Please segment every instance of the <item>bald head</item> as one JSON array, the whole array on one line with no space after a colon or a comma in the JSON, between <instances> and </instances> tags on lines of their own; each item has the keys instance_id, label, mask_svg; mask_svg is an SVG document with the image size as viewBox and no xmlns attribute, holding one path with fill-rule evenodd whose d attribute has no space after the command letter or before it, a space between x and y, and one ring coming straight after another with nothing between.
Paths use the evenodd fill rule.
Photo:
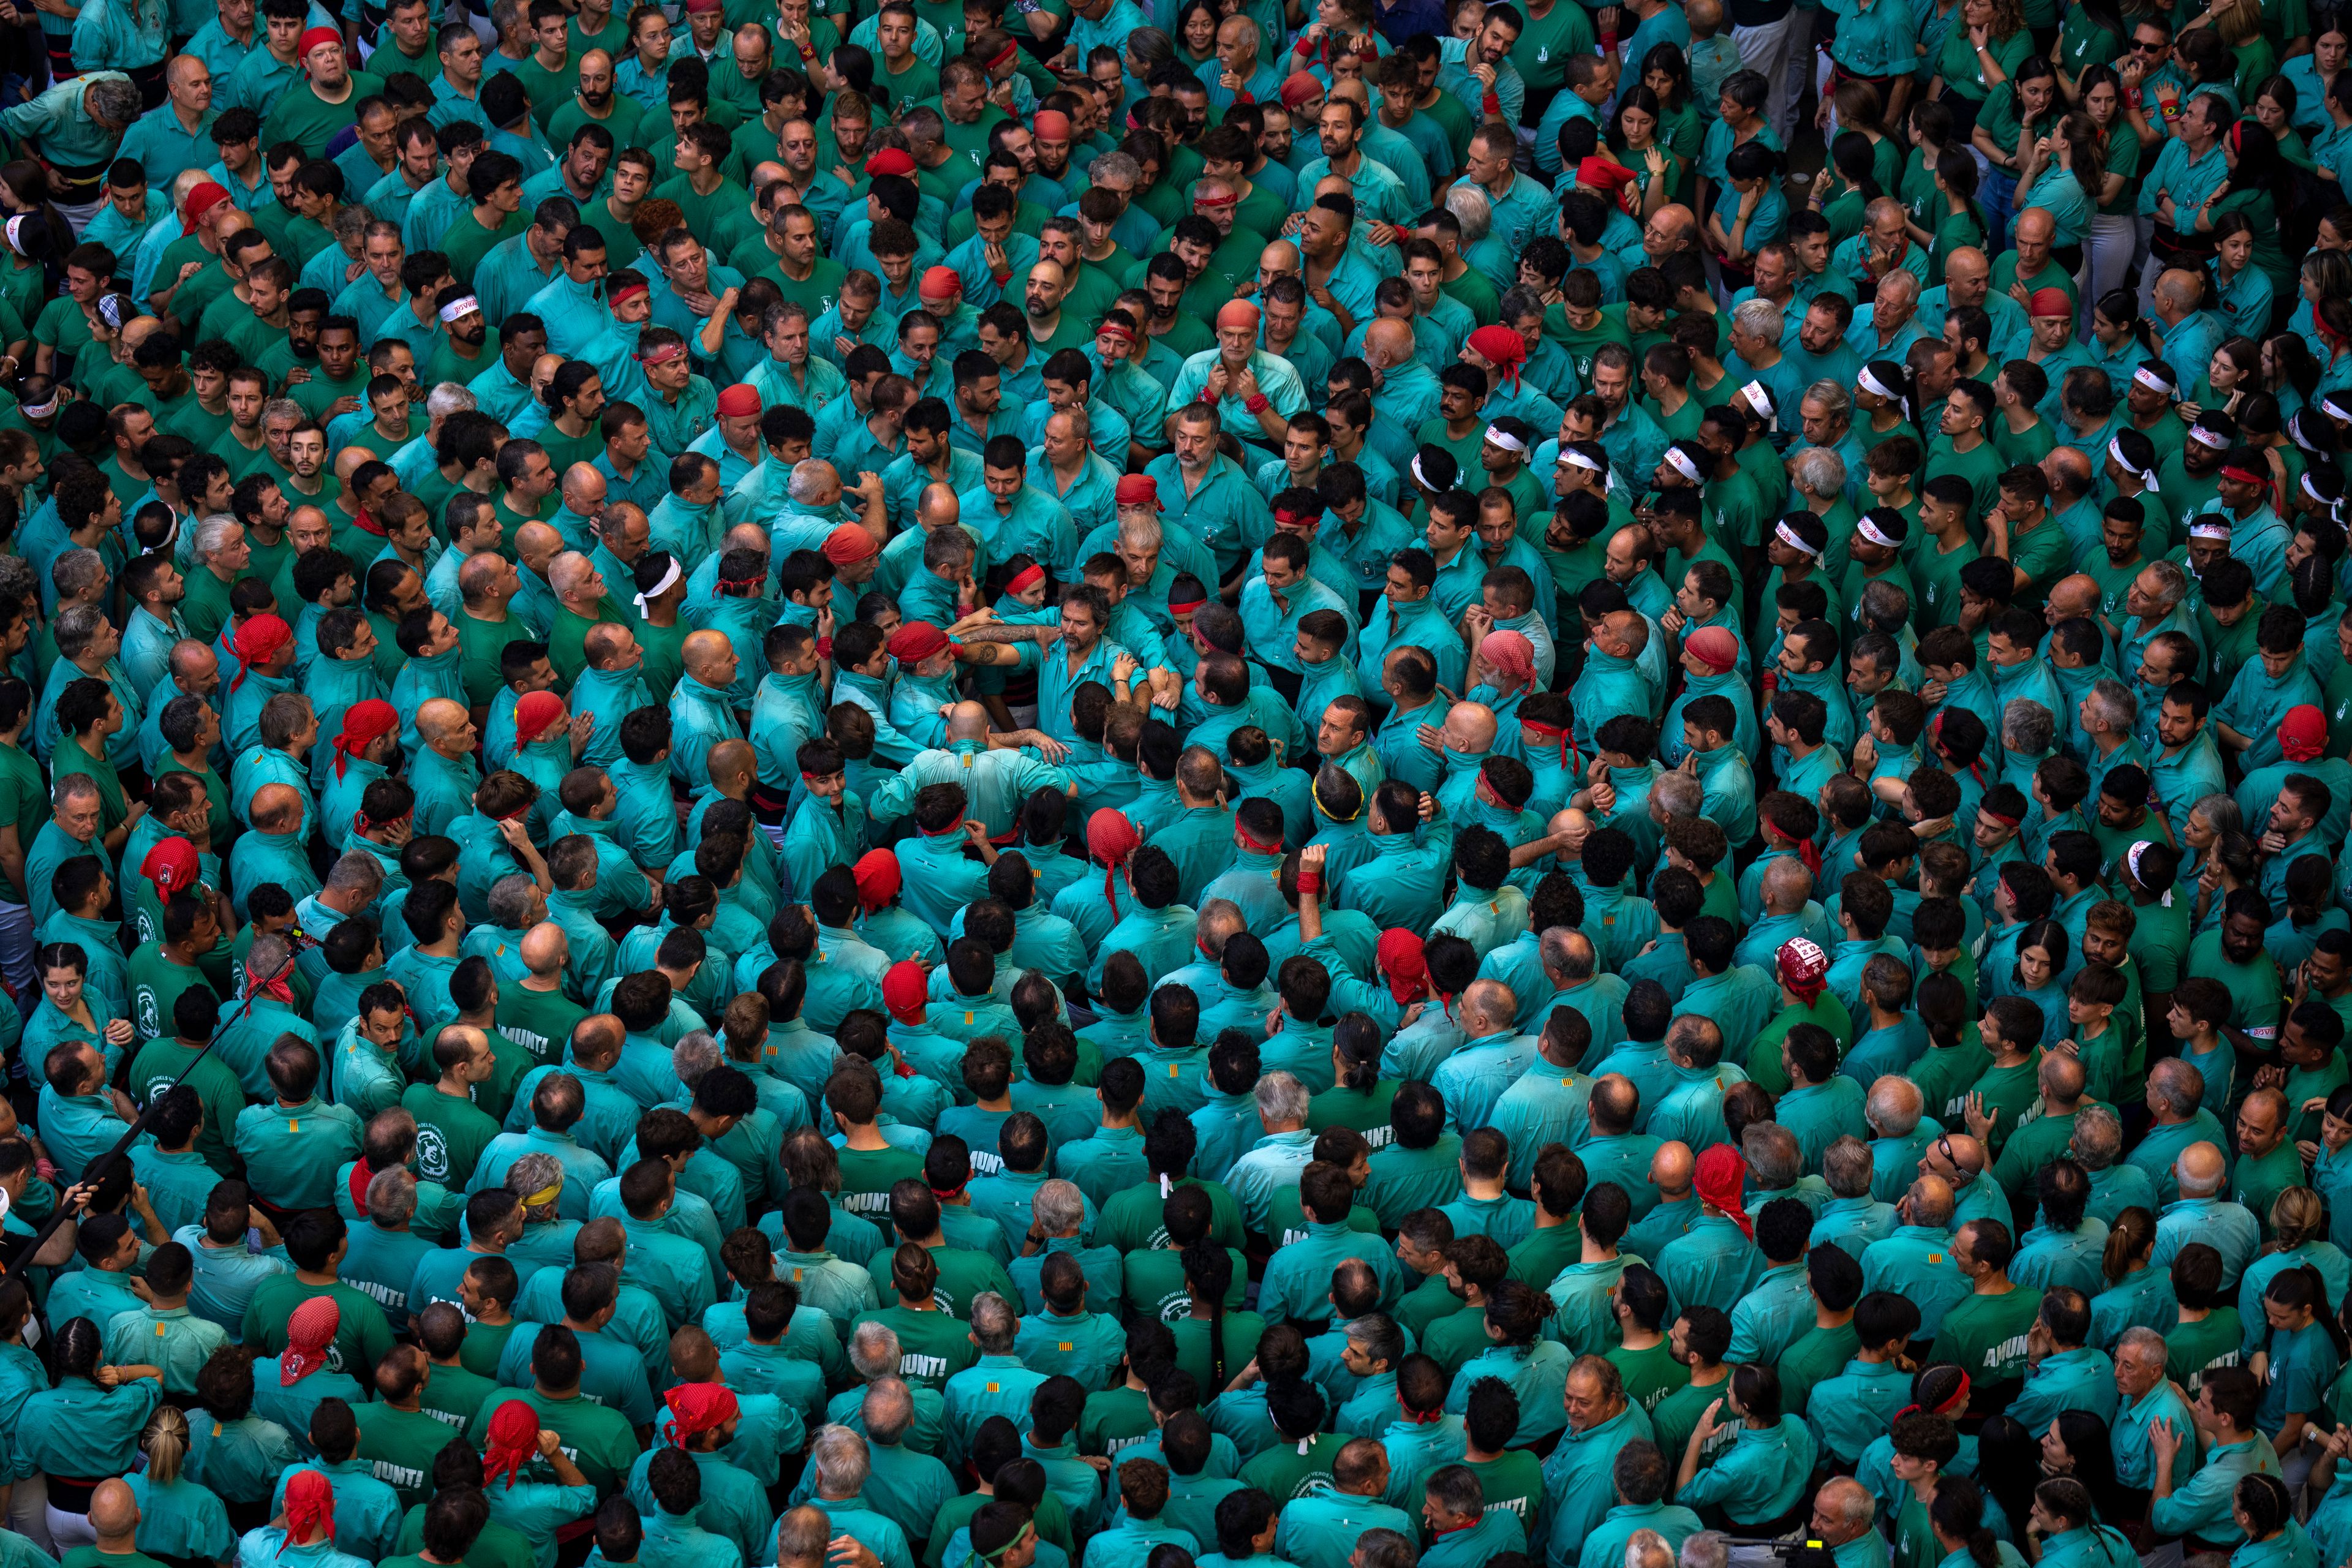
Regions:
<instances>
[{"instance_id":1,"label":"bald head","mask_svg":"<svg viewBox=\"0 0 2352 1568\"><path fill-rule=\"evenodd\" d=\"M1416 347L1412 329L1408 322L1391 318L1378 318L1365 328L1363 347L1367 359L1384 367L1399 364L1413 357Z\"/></svg>"},{"instance_id":2,"label":"bald head","mask_svg":"<svg viewBox=\"0 0 2352 1568\"><path fill-rule=\"evenodd\" d=\"M91 1493L88 1516L90 1525L102 1542L119 1541L134 1535L142 1518L135 1494L126 1482L119 1479L110 1479L100 1483Z\"/></svg>"},{"instance_id":3,"label":"bald head","mask_svg":"<svg viewBox=\"0 0 2352 1568\"><path fill-rule=\"evenodd\" d=\"M2016 237L2030 243L2049 244L2054 239L2054 218L2046 209L2030 206L2018 216L2015 226Z\"/></svg>"},{"instance_id":4,"label":"bald head","mask_svg":"<svg viewBox=\"0 0 2352 1568\"><path fill-rule=\"evenodd\" d=\"M1908 1223L1935 1227L1948 1226L1954 1210L1955 1199L1952 1185L1939 1177L1923 1174L1911 1184L1906 1198Z\"/></svg>"},{"instance_id":5,"label":"bald head","mask_svg":"<svg viewBox=\"0 0 2352 1568\"><path fill-rule=\"evenodd\" d=\"M2059 445L2042 458L2042 470L2054 490L2065 498L2077 498L2088 492L2093 483L2093 468L2089 458L2076 447Z\"/></svg>"},{"instance_id":6,"label":"bald head","mask_svg":"<svg viewBox=\"0 0 2352 1568\"><path fill-rule=\"evenodd\" d=\"M547 576L551 563L564 549L562 533L549 524L534 521L523 524L516 532L515 544L518 554L525 564Z\"/></svg>"},{"instance_id":7,"label":"bald head","mask_svg":"<svg viewBox=\"0 0 2352 1568\"><path fill-rule=\"evenodd\" d=\"M2200 1142L2187 1147L2176 1162L2176 1173L2181 1194L2186 1198L2209 1198L2220 1192L2226 1176L2226 1163L2221 1150L2210 1142Z\"/></svg>"},{"instance_id":8,"label":"bald head","mask_svg":"<svg viewBox=\"0 0 2352 1568\"><path fill-rule=\"evenodd\" d=\"M520 949L520 954L525 966L535 979L547 980L560 976L568 958L568 939L562 928L552 922L541 922L526 932Z\"/></svg>"},{"instance_id":9,"label":"bald head","mask_svg":"<svg viewBox=\"0 0 2352 1568\"><path fill-rule=\"evenodd\" d=\"M2193 311L2201 300L2204 285L2201 275L2183 269L2175 268L2163 271L2155 284L2153 299L2157 306L2171 319L2178 319Z\"/></svg>"},{"instance_id":10,"label":"bald head","mask_svg":"<svg viewBox=\"0 0 2352 1568\"><path fill-rule=\"evenodd\" d=\"M295 788L284 784L264 784L252 797L249 805L253 825L257 830L270 834L290 833L300 825L304 809L303 797Z\"/></svg>"},{"instance_id":11,"label":"bald head","mask_svg":"<svg viewBox=\"0 0 2352 1568\"><path fill-rule=\"evenodd\" d=\"M2074 574L2061 579L2051 587L2048 600L2049 618L2053 623L2075 616L2088 617L2096 615L2101 598L2101 591L2097 581L2085 574Z\"/></svg>"},{"instance_id":12,"label":"bald head","mask_svg":"<svg viewBox=\"0 0 2352 1568\"><path fill-rule=\"evenodd\" d=\"M1452 708L1443 727L1447 749L1466 754L1480 754L1491 750L1497 733L1497 722L1492 709L1482 703L1466 701L1456 704Z\"/></svg>"},{"instance_id":13,"label":"bald head","mask_svg":"<svg viewBox=\"0 0 2352 1568\"><path fill-rule=\"evenodd\" d=\"M562 503L576 514L586 515L604 503L607 495L607 486L604 475L588 462L572 464L564 472L562 481Z\"/></svg>"},{"instance_id":14,"label":"bald head","mask_svg":"<svg viewBox=\"0 0 2352 1568\"><path fill-rule=\"evenodd\" d=\"M706 675L715 675L732 656L731 643L724 633L712 630L692 632L683 645L683 661L689 674L701 681Z\"/></svg>"},{"instance_id":15,"label":"bald head","mask_svg":"<svg viewBox=\"0 0 2352 1568\"><path fill-rule=\"evenodd\" d=\"M989 715L985 707L975 701L963 701L954 704L949 717L947 728L947 738L951 741L984 742L989 731Z\"/></svg>"},{"instance_id":16,"label":"bald head","mask_svg":"<svg viewBox=\"0 0 2352 1568\"><path fill-rule=\"evenodd\" d=\"M468 720L467 709L452 700L435 699L425 702L416 711L416 725L420 737L429 743L457 737L465 728Z\"/></svg>"},{"instance_id":17,"label":"bald head","mask_svg":"<svg viewBox=\"0 0 2352 1568\"><path fill-rule=\"evenodd\" d=\"M920 493L917 508L919 523L926 531L954 525L960 519L960 510L955 491L949 485L935 483L925 486Z\"/></svg>"},{"instance_id":18,"label":"bald head","mask_svg":"<svg viewBox=\"0 0 2352 1568\"><path fill-rule=\"evenodd\" d=\"M758 757L754 748L745 740L730 738L715 743L707 754L707 767L710 778L716 785L746 781L757 774Z\"/></svg>"},{"instance_id":19,"label":"bald head","mask_svg":"<svg viewBox=\"0 0 2352 1568\"><path fill-rule=\"evenodd\" d=\"M1654 1152L1648 1173L1651 1184L1655 1186L1663 1196L1685 1194L1692 1185L1695 1173L1695 1157L1688 1145L1679 1141L1668 1141Z\"/></svg>"}]
</instances>

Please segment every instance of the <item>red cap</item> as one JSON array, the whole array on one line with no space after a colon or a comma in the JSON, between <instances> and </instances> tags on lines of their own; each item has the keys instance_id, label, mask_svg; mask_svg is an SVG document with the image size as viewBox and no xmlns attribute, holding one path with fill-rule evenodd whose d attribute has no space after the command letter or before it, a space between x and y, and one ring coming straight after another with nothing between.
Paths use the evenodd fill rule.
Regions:
<instances>
[{"instance_id":1,"label":"red cap","mask_svg":"<svg viewBox=\"0 0 2352 1568\"><path fill-rule=\"evenodd\" d=\"M886 907L899 892L902 880L901 869L894 854L889 849L875 849L867 852L856 862L853 870L861 906L869 912Z\"/></svg>"},{"instance_id":2,"label":"red cap","mask_svg":"<svg viewBox=\"0 0 2352 1568\"><path fill-rule=\"evenodd\" d=\"M192 843L184 837L173 837L161 841L152 847L142 861L139 870L165 900L196 883L200 870L199 857Z\"/></svg>"},{"instance_id":3,"label":"red cap","mask_svg":"<svg viewBox=\"0 0 2352 1568\"><path fill-rule=\"evenodd\" d=\"M821 551L828 562L837 567L875 555L879 551L868 530L855 524L844 523L836 527L825 539Z\"/></svg>"},{"instance_id":4,"label":"red cap","mask_svg":"<svg viewBox=\"0 0 2352 1568\"><path fill-rule=\"evenodd\" d=\"M908 664L919 663L953 647L953 643L944 631L928 621L904 623L887 640L887 650L893 658Z\"/></svg>"},{"instance_id":5,"label":"red cap","mask_svg":"<svg viewBox=\"0 0 2352 1568\"><path fill-rule=\"evenodd\" d=\"M341 47L343 41L339 32L332 28L324 26L314 26L306 30L300 37L297 58L306 58L316 48L328 45Z\"/></svg>"},{"instance_id":6,"label":"red cap","mask_svg":"<svg viewBox=\"0 0 2352 1568\"><path fill-rule=\"evenodd\" d=\"M900 148L882 148L868 156L863 166L863 172L870 177L888 176L913 177L918 170L910 153Z\"/></svg>"},{"instance_id":7,"label":"red cap","mask_svg":"<svg viewBox=\"0 0 2352 1568\"><path fill-rule=\"evenodd\" d=\"M927 1002L928 983L924 968L910 960L903 960L892 965L886 973L881 987L886 1005L893 1017L902 1022L911 1021L913 1016L923 1011Z\"/></svg>"},{"instance_id":8,"label":"red cap","mask_svg":"<svg viewBox=\"0 0 2352 1568\"><path fill-rule=\"evenodd\" d=\"M287 1322L289 1346L280 1358L280 1386L288 1386L326 1363L329 1349L340 1327L340 1307L332 1296L311 1297L295 1309Z\"/></svg>"},{"instance_id":9,"label":"red cap","mask_svg":"<svg viewBox=\"0 0 2352 1568\"><path fill-rule=\"evenodd\" d=\"M1115 491L1115 503L1119 506L1145 506L1156 510L1161 510L1155 479L1147 473L1121 477L1118 481Z\"/></svg>"},{"instance_id":10,"label":"red cap","mask_svg":"<svg viewBox=\"0 0 2352 1568\"><path fill-rule=\"evenodd\" d=\"M1057 141L1069 139L1073 129L1067 115L1059 110L1039 110L1034 117L1032 127L1034 134L1040 139Z\"/></svg>"},{"instance_id":11,"label":"red cap","mask_svg":"<svg viewBox=\"0 0 2352 1568\"><path fill-rule=\"evenodd\" d=\"M2278 734L2284 759L2290 762L2308 762L2318 758L2324 752L2326 741L2326 729L2324 713L2317 706L2300 704L2289 710L2279 723Z\"/></svg>"},{"instance_id":12,"label":"red cap","mask_svg":"<svg viewBox=\"0 0 2352 1568\"><path fill-rule=\"evenodd\" d=\"M719 1427L740 1415L740 1405L733 1392L722 1384L684 1384L668 1391L663 1397L673 1417L672 1440L682 1446L686 1438Z\"/></svg>"},{"instance_id":13,"label":"red cap","mask_svg":"<svg viewBox=\"0 0 2352 1568\"><path fill-rule=\"evenodd\" d=\"M1737 663L1739 652L1738 638L1727 627L1709 626L1696 630L1685 641L1685 648L1717 674L1728 672Z\"/></svg>"},{"instance_id":14,"label":"red cap","mask_svg":"<svg viewBox=\"0 0 2352 1568\"><path fill-rule=\"evenodd\" d=\"M534 743L564 713L563 700L551 691L543 690L528 693L521 697L515 709L516 742L519 747Z\"/></svg>"},{"instance_id":15,"label":"red cap","mask_svg":"<svg viewBox=\"0 0 2352 1568\"><path fill-rule=\"evenodd\" d=\"M962 289L961 278L954 269L944 266L934 266L923 272L919 286L919 296L926 300L947 300L960 298Z\"/></svg>"},{"instance_id":16,"label":"red cap","mask_svg":"<svg viewBox=\"0 0 2352 1568\"><path fill-rule=\"evenodd\" d=\"M730 385L718 394L716 413L726 417L756 417L762 412L759 394L747 384L738 383Z\"/></svg>"},{"instance_id":17,"label":"red cap","mask_svg":"<svg viewBox=\"0 0 2352 1568\"><path fill-rule=\"evenodd\" d=\"M332 748L338 754L334 763L338 779L345 775L351 759L376 739L397 731L400 724L399 714L390 702L379 699L367 699L352 705L345 713L342 731L332 741Z\"/></svg>"},{"instance_id":18,"label":"red cap","mask_svg":"<svg viewBox=\"0 0 2352 1568\"><path fill-rule=\"evenodd\" d=\"M2063 289L2053 287L2034 289L2029 297L2029 315L2039 317L2071 317L2074 313L2074 304Z\"/></svg>"}]
</instances>

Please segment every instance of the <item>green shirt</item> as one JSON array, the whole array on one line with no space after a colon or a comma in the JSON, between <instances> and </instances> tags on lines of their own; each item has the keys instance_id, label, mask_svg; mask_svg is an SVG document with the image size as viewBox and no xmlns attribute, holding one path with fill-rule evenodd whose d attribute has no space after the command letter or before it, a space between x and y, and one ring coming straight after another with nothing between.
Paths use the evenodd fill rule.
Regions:
<instances>
[{"instance_id":1,"label":"green shirt","mask_svg":"<svg viewBox=\"0 0 2352 1568\"><path fill-rule=\"evenodd\" d=\"M346 1107L322 1104L314 1098L294 1107L278 1104L250 1107L238 1117L234 1142L246 1163L256 1194L269 1201L292 1209L332 1206L339 1167L361 1153L361 1126L357 1114ZM375 1358L370 1357L362 1370L373 1370Z\"/></svg>"},{"instance_id":2,"label":"green shirt","mask_svg":"<svg viewBox=\"0 0 2352 1568\"><path fill-rule=\"evenodd\" d=\"M417 1164L420 1176L440 1182L462 1184L473 1171L482 1152L499 1132L499 1125L470 1100L449 1095L433 1084L414 1084L403 1094L402 1104L417 1121Z\"/></svg>"},{"instance_id":3,"label":"green shirt","mask_svg":"<svg viewBox=\"0 0 2352 1568\"><path fill-rule=\"evenodd\" d=\"M393 1334L382 1310L370 1296L340 1282L326 1287L307 1284L292 1272L270 1277L254 1290L241 1327L241 1343L266 1358L280 1354L289 1345L287 1324L296 1308L320 1295L334 1298L340 1311L340 1324L328 1353L328 1369L352 1375L369 1374L393 1345Z\"/></svg>"},{"instance_id":4,"label":"green shirt","mask_svg":"<svg viewBox=\"0 0 2352 1568\"><path fill-rule=\"evenodd\" d=\"M395 1489L404 1506L427 1500L431 1494L430 1477L433 1461L454 1435L450 1426L422 1410L405 1412L378 1401L366 1405L361 1424L356 1457L372 1462L376 1478ZM432 1368L428 1380L437 1383L446 1369Z\"/></svg>"},{"instance_id":5,"label":"green shirt","mask_svg":"<svg viewBox=\"0 0 2352 1568\"><path fill-rule=\"evenodd\" d=\"M964 1321L941 1310L919 1310L901 1304L861 1315L857 1322L876 1321L892 1329L898 1337L901 1350L900 1376L909 1383L942 1392L948 1377L976 1362L978 1353Z\"/></svg>"},{"instance_id":6,"label":"green shirt","mask_svg":"<svg viewBox=\"0 0 2352 1568\"><path fill-rule=\"evenodd\" d=\"M1956 1363L1980 1384L1997 1384L2021 1380L2025 1370L2027 1336L2037 1316L2042 1298L2040 1291L2019 1286L1999 1295L1971 1294L1946 1311L1931 1352L1933 1360Z\"/></svg>"}]
</instances>

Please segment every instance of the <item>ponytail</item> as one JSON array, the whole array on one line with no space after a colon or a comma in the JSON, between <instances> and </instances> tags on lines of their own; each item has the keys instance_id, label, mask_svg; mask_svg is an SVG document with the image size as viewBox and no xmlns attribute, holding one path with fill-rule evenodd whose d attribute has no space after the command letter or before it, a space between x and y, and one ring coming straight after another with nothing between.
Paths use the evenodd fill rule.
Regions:
<instances>
[{"instance_id":1,"label":"ponytail","mask_svg":"<svg viewBox=\"0 0 2352 1568\"><path fill-rule=\"evenodd\" d=\"M2133 1263L2150 1251L2155 1235L2155 1217L2147 1208L2135 1205L2122 1211L2108 1234L2102 1255L2102 1273L2110 1285L2119 1283L2131 1272Z\"/></svg>"},{"instance_id":2,"label":"ponytail","mask_svg":"<svg viewBox=\"0 0 2352 1568\"><path fill-rule=\"evenodd\" d=\"M1223 1390L1227 1383L1224 1328L1224 1300L1233 1279L1232 1258L1223 1247L1205 1239L1188 1243L1181 1250L1181 1266L1189 1287L1209 1306L1210 1359L1213 1390L1208 1398Z\"/></svg>"},{"instance_id":3,"label":"ponytail","mask_svg":"<svg viewBox=\"0 0 2352 1568\"><path fill-rule=\"evenodd\" d=\"M1352 1092L1369 1095L1377 1089L1381 1081L1380 1066L1383 1048L1377 1025L1365 1014L1356 1010L1342 1016L1333 1030L1333 1046L1339 1058L1339 1084Z\"/></svg>"},{"instance_id":4,"label":"ponytail","mask_svg":"<svg viewBox=\"0 0 2352 1568\"><path fill-rule=\"evenodd\" d=\"M160 1406L143 1431L140 1444L147 1460L146 1474L157 1484L169 1485L178 1478L190 1440L190 1429L184 1415L173 1406Z\"/></svg>"}]
</instances>

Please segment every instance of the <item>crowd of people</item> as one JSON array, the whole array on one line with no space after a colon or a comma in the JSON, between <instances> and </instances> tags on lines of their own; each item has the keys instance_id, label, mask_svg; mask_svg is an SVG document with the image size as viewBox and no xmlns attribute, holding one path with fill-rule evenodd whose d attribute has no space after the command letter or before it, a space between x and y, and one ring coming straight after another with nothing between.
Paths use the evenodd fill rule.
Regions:
<instances>
[{"instance_id":1,"label":"crowd of people","mask_svg":"<svg viewBox=\"0 0 2352 1568\"><path fill-rule=\"evenodd\" d=\"M0 0L0 1568L2342 1568L2352 1550L2352 34L2333 5L2067 0Z\"/></svg>"}]
</instances>

